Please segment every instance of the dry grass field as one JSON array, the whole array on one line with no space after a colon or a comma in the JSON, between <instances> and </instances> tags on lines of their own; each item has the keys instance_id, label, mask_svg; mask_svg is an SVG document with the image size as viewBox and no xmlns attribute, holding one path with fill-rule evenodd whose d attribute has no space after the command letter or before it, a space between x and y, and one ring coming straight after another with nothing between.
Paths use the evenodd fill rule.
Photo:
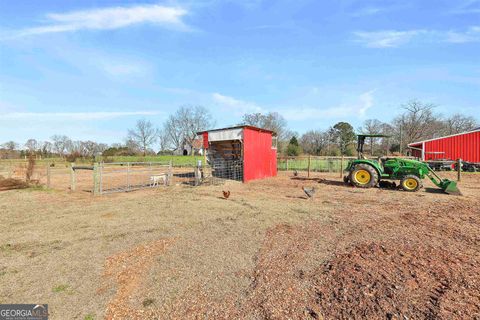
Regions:
<instances>
[{"instance_id":1,"label":"dry grass field","mask_svg":"<svg viewBox=\"0 0 480 320\"><path fill-rule=\"evenodd\" d=\"M380 189L361 190L343 185L337 174L316 174L310 179L281 173L279 177L247 183L229 182L222 186L193 187L181 185L94 197L89 193L80 191L73 193L63 190L25 189L0 192L0 303L48 303L51 319L327 319L345 318L392 319L460 319L480 317L480 174L465 174L459 186L464 196L450 196L436 190L425 180L426 187L417 193ZM316 197L307 200L301 186L317 186ZM222 190L231 190L230 199L223 199Z\"/></svg>"}]
</instances>

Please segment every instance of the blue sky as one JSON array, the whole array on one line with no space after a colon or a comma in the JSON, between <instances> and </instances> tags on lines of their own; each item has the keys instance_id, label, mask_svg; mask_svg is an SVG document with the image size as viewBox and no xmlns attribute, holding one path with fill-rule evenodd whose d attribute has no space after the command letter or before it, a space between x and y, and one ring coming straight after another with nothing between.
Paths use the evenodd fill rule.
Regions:
<instances>
[{"instance_id":1,"label":"blue sky","mask_svg":"<svg viewBox=\"0 0 480 320\"><path fill-rule=\"evenodd\" d=\"M14 140L20 142L32 137L44 141L54 134L67 134L73 139L89 139L109 143L121 141L137 119L145 118L160 126L168 115L182 105L203 105L211 111L219 127L239 123L242 113L278 111L287 119L290 128L301 133L309 129L324 129L339 121L347 121L358 127L366 119L374 117L387 122L400 112L399 105L415 98L438 105L437 111L446 115L456 112L477 117L480 106L480 0L370 1L343 0L321 1L202 0L192 1L18 1L0 0L0 141Z\"/></svg>"}]
</instances>

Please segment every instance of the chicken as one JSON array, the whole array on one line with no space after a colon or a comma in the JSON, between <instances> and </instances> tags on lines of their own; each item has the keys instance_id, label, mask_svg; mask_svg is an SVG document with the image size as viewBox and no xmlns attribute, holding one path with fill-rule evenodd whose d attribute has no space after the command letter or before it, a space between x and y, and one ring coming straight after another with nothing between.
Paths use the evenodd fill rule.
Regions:
<instances>
[{"instance_id":1,"label":"chicken","mask_svg":"<svg viewBox=\"0 0 480 320\"><path fill-rule=\"evenodd\" d=\"M316 188L315 187L309 188L302 187L303 191L304 191L308 198L313 198L315 194L316 190Z\"/></svg>"},{"instance_id":2,"label":"chicken","mask_svg":"<svg viewBox=\"0 0 480 320\"><path fill-rule=\"evenodd\" d=\"M222 191L223 193L223 197L226 199L228 199L230 195L230 191Z\"/></svg>"},{"instance_id":3,"label":"chicken","mask_svg":"<svg viewBox=\"0 0 480 320\"><path fill-rule=\"evenodd\" d=\"M298 176L298 172L296 169L293 173L294 177L297 177Z\"/></svg>"}]
</instances>

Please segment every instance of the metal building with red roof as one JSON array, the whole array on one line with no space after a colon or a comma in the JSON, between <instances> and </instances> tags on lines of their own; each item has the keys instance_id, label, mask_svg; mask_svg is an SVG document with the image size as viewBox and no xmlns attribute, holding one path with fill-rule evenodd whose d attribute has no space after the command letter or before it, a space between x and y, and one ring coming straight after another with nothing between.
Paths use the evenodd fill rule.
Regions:
<instances>
[{"instance_id":1,"label":"metal building with red roof","mask_svg":"<svg viewBox=\"0 0 480 320\"><path fill-rule=\"evenodd\" d=\"M425 161L429 160L442 159L454 160L461 159L469 162L480 163L480 127L471 131L461 133L417 142L411 143L407 146L412 149L412 155Z\"/></svg>"}]
</instances>

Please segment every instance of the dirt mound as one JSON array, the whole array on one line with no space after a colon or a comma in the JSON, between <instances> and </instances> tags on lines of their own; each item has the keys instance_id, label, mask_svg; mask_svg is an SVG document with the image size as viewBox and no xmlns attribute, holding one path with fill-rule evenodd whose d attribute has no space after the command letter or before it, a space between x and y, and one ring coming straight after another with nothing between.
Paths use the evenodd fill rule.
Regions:
<instances>
[{"instance_id":1,"label":"dirt mound","mask_svg":"<svg viewBox=\"0 0 480 320\"><path fill-rule=\"evenodd\" d=\"M29 185L25 182L21 180L10 178L6 178L6 179L2 176L0 176L0 191L3 191L15 189L21 189L29 187L27 186Z\"/></svg>"},{"instance_id":2,"label":"dirt mound","mask_svg":"<svg viewBox=\"0 0 480 320\"><path fill-rule=\"evenodd\" d=\"M461 253L455 254L451 252L421 244L398 243L382 244L373 243L354 247L350 252L337 255L316 272L315 287L315 304L319 305L325 318L340 318L435 319L459 319L480 317L480 282L478 276L480 272L479 261Z\"/></svg>"}]
</instances>

